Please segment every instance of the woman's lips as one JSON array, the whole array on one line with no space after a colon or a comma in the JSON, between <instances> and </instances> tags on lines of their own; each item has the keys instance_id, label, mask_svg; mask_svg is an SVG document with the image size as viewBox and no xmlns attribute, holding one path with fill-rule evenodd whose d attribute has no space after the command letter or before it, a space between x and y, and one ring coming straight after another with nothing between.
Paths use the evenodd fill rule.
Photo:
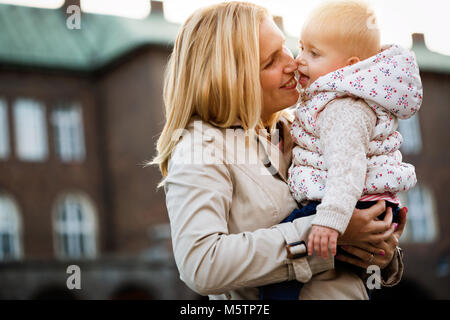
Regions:
<instances>
[{"instance_id":1,"label":"woman's lips","mask_svg":"<svg viewBox=\"0 0 450 320\"><path fill-rule=\"evenodd\" d=\"M296 82L295 77L293 77L293 78L286 83L286 84L281 87L282 89L286 89L290 90L291 89L296 88L297 84L297 80Z\"/></svg>"}]
</instances>

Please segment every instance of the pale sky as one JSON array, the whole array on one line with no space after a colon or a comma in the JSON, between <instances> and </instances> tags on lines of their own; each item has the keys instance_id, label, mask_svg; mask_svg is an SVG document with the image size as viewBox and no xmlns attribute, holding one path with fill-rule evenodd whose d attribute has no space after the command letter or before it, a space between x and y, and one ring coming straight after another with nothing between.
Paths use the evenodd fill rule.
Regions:
<instances>
[{"instance_id":1,"label":"pale sky","mask_svg":"<svg viewBox=\"0 0 450 320\"><path fill-rule=\"evenodd\" d=\"M381 30L383 44L396 43L409 47L411 43L411 33L416 32L424 33L426 43L429 49L443 54L450 55L450 38L448 34L450 30L450 19L448 15L450 11L450 1L444 0L367 0L372 6L377 16ZM265 6L272 14L283 16L285 32L298 38L302 24L310 10L324 0L246 0ZM121 15L133 18L144 18L150 10L150 0L81 0L82 10L88 12ZM195 10L200 7L220 2L222 0L164 0L164 7L166 19L173 22L182 23ZM0 3L10 3L42 7L55 8L61 6L64 0L0 0Z\"/></svg>"}]
</instances>

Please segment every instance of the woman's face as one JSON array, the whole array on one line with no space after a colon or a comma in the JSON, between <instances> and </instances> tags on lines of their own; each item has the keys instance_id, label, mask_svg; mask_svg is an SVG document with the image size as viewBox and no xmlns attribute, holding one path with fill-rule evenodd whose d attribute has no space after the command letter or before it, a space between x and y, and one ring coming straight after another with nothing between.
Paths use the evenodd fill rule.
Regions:
<instances>
[{"instance_id":1,"label":"woman's face","mask_svg":"<svg viewBox=\"0 0 450 320\"><path fill-rule=\"evenodd\" d=\"M263 94L262 121L268 120L273 113L277 112L293 105L298 101L299 93L296 88L297 84L294 75L297 65L290 50L284 45L285 39L281 31L270 18L265 18L260 25L260 36L259 40L260 52L260 78Z\"/></svg>"}]
</instances>

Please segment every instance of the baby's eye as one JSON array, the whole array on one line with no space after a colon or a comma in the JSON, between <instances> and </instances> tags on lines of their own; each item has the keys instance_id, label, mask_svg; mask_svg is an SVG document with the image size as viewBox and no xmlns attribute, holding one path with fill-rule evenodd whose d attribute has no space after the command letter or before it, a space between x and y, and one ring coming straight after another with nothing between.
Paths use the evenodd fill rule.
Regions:
<instances>
[{"instance_id":1,"label":"baby's eye","mask_svg":"<svg viewBox=\"0 0 450 320\"><path fill-rule=\"evenodd\" d=\"M314 51L311 51L311 55L314 57L318 56L318 53Z\"/></svg>"}]
</instances>

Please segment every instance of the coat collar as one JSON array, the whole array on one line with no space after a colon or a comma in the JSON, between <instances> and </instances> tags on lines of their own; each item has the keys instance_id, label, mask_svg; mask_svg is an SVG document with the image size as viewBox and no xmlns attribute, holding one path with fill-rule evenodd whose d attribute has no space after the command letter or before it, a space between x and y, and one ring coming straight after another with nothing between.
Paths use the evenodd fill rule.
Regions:
<instances>
[{"instance_id":1,"label":"coat collar","mask_svg":"<svg viewBox=\"0 0 450 320\"><path fill-rule=\"evenodd\" d=\"M258 133L257 138L264 151L265 157L263 160L264 164L273 175L279 175L280 178L287 183L287 174L292 158L292 153L293 141L290 134L291 120L284 117L282 117L277 124L277 129L270 138L268 133L264 131ZM241 127L241 122L238 119L232 126Z\"/></svg>"}]
</instances>

